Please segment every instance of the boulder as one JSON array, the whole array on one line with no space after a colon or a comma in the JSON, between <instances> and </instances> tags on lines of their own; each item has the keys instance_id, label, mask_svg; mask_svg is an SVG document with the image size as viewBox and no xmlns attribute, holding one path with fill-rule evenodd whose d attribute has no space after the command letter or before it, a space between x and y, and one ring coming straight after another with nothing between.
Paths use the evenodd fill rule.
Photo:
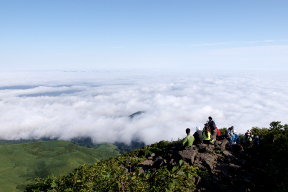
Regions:
<instances>
[{"instance_id":1,"label":"boulder","mask_svg":"<svg viewBox=\"0 0 288 192\"><path fill-rule=\"evenodd\" d=\"M226 150L226 145L230 143L229 142L227 139L223 139L221 144L220 147L222 151Z\"/></svg>"},{"instance_id":2,"label":"boulder","mask_svg":"<svg viewBox=\"0 0 288 192\"><path fill-rule=\"evenodd\" d=\"M213 144L208 144L206 148L206 152L211 153L213 153L215 150L215 145Z\"/></svg>"},{"instance_id":3,"label":"boulder","mask_svg":"<svg viewBox=\"0 0 288 192\"><path fill-rule=\"evenodd\" d=\"M229 151L225 150L221 152L224 154L223 155L227 157L232 157L233 156Z\"/></svg>"},{"instance_id":4,"label":"boulder","mask_svg":"<svg viewBox=\"0 0 288 192\"><path fill-rule=\"evenodd\" d=\"M191 164L195 163L194 162L195 157L197 154L198 153L197 150L193 150L193 148L189 148L191 149L187 149L180 151L179 150L179 154L181 158L181 159Z\"/></svg>"},{"instance_id":5,"label":"boulder","mask_svg":"<svg viewBox=\"0 0 288 192\"><path fill-rule=\"evenodd\" d=\"M217 163L217 156L212 154L204 153L200 154L199 154L201 162L202 162L202 166L203 164L208 170L212 172Z\"/></svg>"},{"instance_id":6,"label":"boulder","mask_svg":"<svg viewBox=\"0 0 288 192\"><path fill-rule=\"evenodd\" d=\"M144 161L139 164L139 165L148 166L152 166L154 162L151 160L144 160Z\"/></svg>"},{"instance_id":7,"label":"boulder","mask_svg":"<svg viewBox=\"0 0 288 192\"><path fill-rule=\"evenodd\" d=\"M200 153L202 153L206 152L207 144L200 144L199 146L198 144L198 149Z\"/></svg>"}]
</instances>

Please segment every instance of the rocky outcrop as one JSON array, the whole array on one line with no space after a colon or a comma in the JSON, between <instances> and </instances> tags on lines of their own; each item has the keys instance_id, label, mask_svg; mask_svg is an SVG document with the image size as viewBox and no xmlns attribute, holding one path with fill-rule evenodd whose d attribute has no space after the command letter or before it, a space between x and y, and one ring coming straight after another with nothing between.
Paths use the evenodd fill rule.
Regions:
<instances>
[{"instance_id":1,"label":"rocky outcrop","mask_svg":"<svg viewBox=\"0 0 288 192\"><path fill-rule=\"evenodd\" d=\"M230 145L228 141L225 139L220 141L216 141L215 144L201 144L186 148L177 147L168 150L159 156L155 153L146 155L148 159L139 164L145 167L145 169L154 168L158 168L161 166L174 167L180 159L189 164L198 168L203 171L203 175L196 179L194 181L197 186L197 191L222 191L220 192L227 191L251 191L253 188L253 179L255 176L251 171L251 167L247 168L247 156L240 145Z\"/></svg>"}]
</instances>

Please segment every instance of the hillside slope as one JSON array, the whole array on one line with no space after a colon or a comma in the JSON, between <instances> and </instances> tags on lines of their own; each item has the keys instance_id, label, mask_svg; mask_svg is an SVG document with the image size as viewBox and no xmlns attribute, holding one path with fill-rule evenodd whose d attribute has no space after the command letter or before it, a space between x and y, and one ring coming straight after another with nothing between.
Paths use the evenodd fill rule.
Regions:
<instances>
[{"instance_id":1,"label":"hillside slope","mask_svg":"<svg viewBox=\"0 0 288 192\"><path fill-rule=\"evenodd\" d=\"M245 157L240 160L241 151L236 147L230 148L228 141L225 139L213 145L202 144L188 148L183 148L180 142L172 142L162 141L127 154L111 159L107 161L97 162L92 166L82 166L66 176L59 178L49 178L44 181L42 180L35 184L28 187L26 191L46 191L50 190L61 191L126 191L171 191L194 191L198 189L201 191L243 191L252 189L251 183L257 182L247 170L241 167L246 163Z\"/></svg>"},{"instance_id":2,"label":"hillside slope","mask_svg":"<svg viewBox=\"0 0 288 192\"><path fill-rule=\"evenodd\" d=\"M0 145L0 192L15 191L23 191L27 183L37 177L43 178L51 174L58 176L66 174L70 172L77 167L83 164L90 164L94 163L96 159L105 159L119 155L119 153L116 146L108 144L98 145L97 148L88 148L76 145L67 141L63 141L49 140L51 141L32 142L16 144L6 144L2 142Z\"/></svg>"},{"instance_id":3,"label":"hillside slope","mask_svg":"<svg viewBox=\"0 0 288 192\"><path fill-rule=\"evenodd\" d=\"M180 141L171 142L163 141L108 160L98 161L92 166L84 165L76 169L68 175L60 177L50 177L43 179L39 179L26 188L26 192L35 191L81 191L85 192L92 191L149 191L153 192L158 191L203 191L207 192L224 191L242 192L253 191L287 191L288 187L288 169L286 165L288 153L288 125L283 126L278 122L274 123L272 122L269 129L252 128L254 132L261 136L261 141L260 145L242 147L238 144L232 145L225 139L218 141L213 145L200 144L189 148L183 148Z\"/></svg>"}]
</instances>

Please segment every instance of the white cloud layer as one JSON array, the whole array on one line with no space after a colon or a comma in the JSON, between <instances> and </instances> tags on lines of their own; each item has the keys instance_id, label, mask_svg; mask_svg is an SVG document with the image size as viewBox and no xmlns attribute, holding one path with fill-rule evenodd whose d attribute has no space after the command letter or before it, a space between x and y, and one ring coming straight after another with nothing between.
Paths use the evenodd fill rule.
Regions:
<instances>
[{"instance_id":1,"label":"white cloud layer","mask_svg":"<svg viewBox=\"0 0 288 192\"><path fill-rule=\"evenodd\" d=\"M253 126L268 127L270 122L276 120L287 121L288 105L287 99L288 91L288 77L272 77L268 75L253 76L249 75L222 74L214 75L186 75L166 77L157 75L121 75L117 73L83 72L31 73L18 73L1 73L2 81L0 85L0 139L23 139L47 137L64 139L68 140L75 137L91 137L95 143L116 141L129 143L132 139L139 139L148 144L161 140L174 140L185 136L185 128L190 127L193 131L196 126L202 127L208 116L212 116L219 128L226 127L233 125L240 133ZM138 111L146 111L132 119L128 116Z\"/></svg>"}]
</instances>

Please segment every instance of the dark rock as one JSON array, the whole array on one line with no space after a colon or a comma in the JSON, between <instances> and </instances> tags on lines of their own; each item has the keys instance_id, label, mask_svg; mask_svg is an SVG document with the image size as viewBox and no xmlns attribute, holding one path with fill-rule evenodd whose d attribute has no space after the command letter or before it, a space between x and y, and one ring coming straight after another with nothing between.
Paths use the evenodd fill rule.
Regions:
<instances>
[{"instance_id":1,"label":"dark rock","mask_svg":"<svg viewBox=\"0 0 288 192\"><path fill-rule=\"evenodd\" d=\"M195 156L196 156L198 152L197 151L192 149L191 147L190 149L186 149L182 151L179 151L179 156L180 154L181 159L191 164L195 163L194 162Z\"/></svg>"},{"instance_id":2,"label":"dark rock","mask_svg":"<svg viewBox=\"0 0 288 192\"><path fill-rule=\"evenodd\" d=\"M229 168L227 165L221 165L219 166L220 172L224 177L230 177Z\"/></svg>"},{"instance_id":3,"label":"dark rock","mask_svg":"<svg viewBox=\"0 0 288 192\"><path fill-rule=\"evenodd\" d=\"M195 160L195 158L198 152L196 150L195 153L192 154L191 159L191 163L193 164Z\"/></svg>"},{"instance_id":4,"label":"dark rock","mask_svg":"<svg viewBox=\"0 0 288 192\"><path fill-rule=\"evenodd\" d=\"M208 170L212 172L217 162L216 163L217 157L217 156L211 154L205 153L205 154L203 153L201 154L199 154L203 165L208 168Z\"/></svg>"},{"instance_id":5,"label":"dark rock","mask_svg":"<svg viewBox=\"0 0 288 192\"><path fill-rule=\"evenodd\" d=\"M242 151L241 145L230 145L227 139L217 141L213 144L200 144L185 148L181 147L175 146L165 150L161 155L158 153L153 153L146 156L147 160L144 161L139 165L144 171L149 170L156 170L162 166L167 166L169 169L176 165L179 165L179 160L182 160L198 168L203 171L203 175L199 173L199 176L192 179L190 181L196 185L196 191L236 191L247 191L255 189L255 179L258 175L249 172L255 172L258 174L262 171L253 166L260 162L253 162L246 150Z\"/></svg>"},{"instance_id":6,"label":"dark rock","mask_svg":"<svg viewBox=\"0 0 288 192\"><path fill-rule=\"evenodd\" d=\"M191 148L194 150L197 150L198 149L197 146L193 145Z\"/></svg>"},{"instance_id":7,"label":"dark rock","mask_svg":"<svg viewBox=\"0 0 288 192\"><path fill-rule=\"evenodd\" d=\"M205 163L206 166L207 164L207 168L212 172L214 168L214 165L212 161L208 159L203 159Z\"/></svg>"},{"instance_id":8,"label":"dark rock","mask_svg":"<svg viewBox=\"0 0 288 192\"><path fill-rule=\"evenodd\" d=\"M231 149L232 147L232 151L237 152L243 151L243 147L239 144L232 144Z\"/></svg>"},{"instance_id":9,"label":"dark rock","mask_svg":"<svg viewBox=\"0 0 288 192\"><path fill-rule=\"evenodd\" d=\"M216 147L217 146L222 144L222 141L216 140L215 143Z\"/></svg>"},{"instance_id":10,"label":"dark rock","mask_svg":"<svg viewBox=\"0 0 288 192\"><path fill-rule=\"evenodd\" d=\"M202 144L198 145L198 147L200 149L198 149L200 153L202 153L206 152L207 144Z\"/></svg>"},{"instance_id":11,"label":"dark rock","mask_svg":"<svg viewBox=\"0 0 288 192\"><path fill-rule=\"evenodd\" d=\"M153 165L153 167L159 167L163 165L165 163L163 158L161 157L157 157L154 162Z\"/></svg>"},{"instance_id":12,"label":"dark rock","mask_svg":"<svg viewBox=\"0 0 288 192\"><path fill-rule=\"evenodd\" d=\"M221 153L225 154L223 155L227 157L232 157L233 156L229 151L225 150Z\"/></svg>"},{"instance_id":13,"label":"dark rock","mask_svg":"<svg viewBox=\"0 0 288 192\"><path fill-rule=\"evenodd\" d=\"M220 146L222 151L224 151L226 149L226 145L230 144L228 143L230 142L226 139L223 139L221 145Z\"/></svg>"},{"instance_id":14,"label":"dark rock","mask_svg":"<svg viewBox=\"0 0 288 192\"><path fill-rule=\"evenodd\" d=\"M215 151L215 146L212 144L208 144L206 148L206 152L211 153Z\"/></svg>"},{"instance_id":15,"label":"dark rock","mask_svg":"<svg viewBox=\"0 0 288 192\"><path fill-rule=\"evenodd\" d=\"M194 166L198 167L200 169L205 169L205 168L202 164L201 158L198 156L201 154L198 154L195 158L193 165Z\"/></svg>"}]
</instances>

